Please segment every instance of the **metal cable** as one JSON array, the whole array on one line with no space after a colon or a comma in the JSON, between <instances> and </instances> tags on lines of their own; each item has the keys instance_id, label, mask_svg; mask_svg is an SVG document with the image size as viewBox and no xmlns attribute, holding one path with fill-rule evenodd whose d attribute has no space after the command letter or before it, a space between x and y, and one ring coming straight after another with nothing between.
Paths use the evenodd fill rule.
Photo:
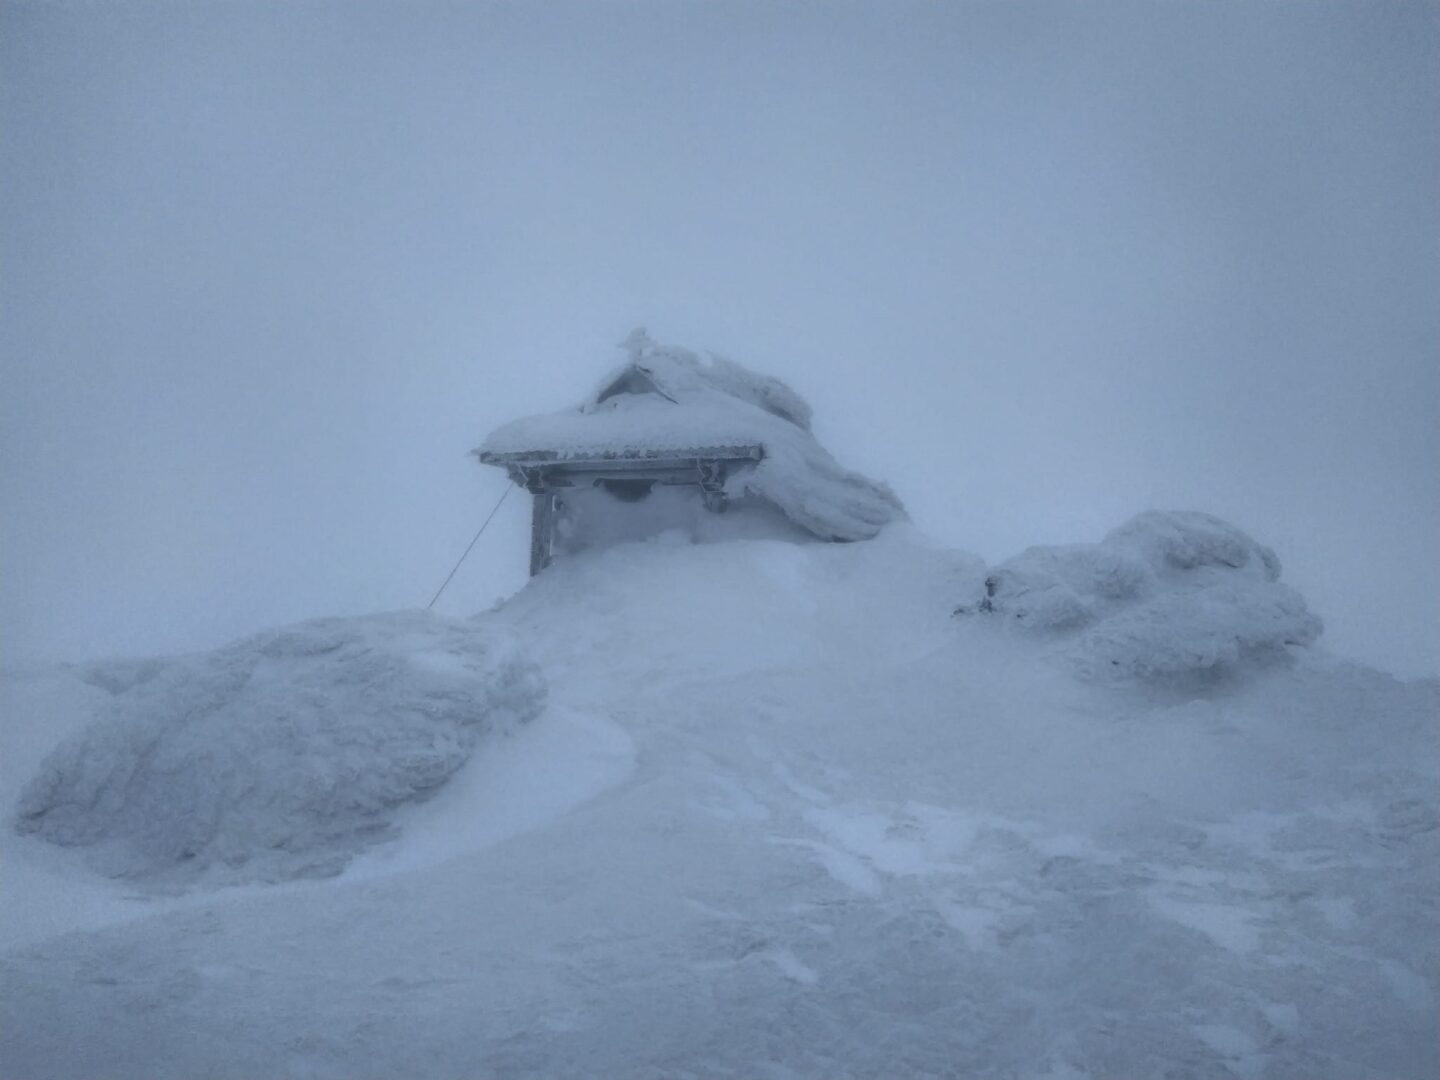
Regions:
<instances>
[{"instance_id":1,"label":"metal cable","mask_svg":"<svg viewBox=\"0 0 1440 1080\"><path fill-rule=\"evenodd\" d=\"M506 488L450 573L427 605L426 610L430 610L453 578L503 503L515 486L512 481Z\"/></svg>"}]
</instances>

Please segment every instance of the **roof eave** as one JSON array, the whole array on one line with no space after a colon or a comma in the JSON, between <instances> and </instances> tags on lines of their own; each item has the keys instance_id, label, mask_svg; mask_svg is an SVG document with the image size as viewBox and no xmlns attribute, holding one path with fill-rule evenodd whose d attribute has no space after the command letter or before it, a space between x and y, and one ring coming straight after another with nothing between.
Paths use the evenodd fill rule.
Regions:
<instances>
[{"instance_id":1,"label":"roof eave","mask_svg":"<svg viewBox=\"0 0 1440 1080\"><path fill-rule=\"evenodd\" d=\"M677 446L599 450L560 451L553 449L540 449L517 451L495 451L482 448L472 451L481 463L502 467L519 466L548 466L582 470L588 467L618 467L630 463L637 467L670 462L719 461L759 461L765 457L764 447L758 444L726 444L705 446Z\"/></svg>"}]
</instances>

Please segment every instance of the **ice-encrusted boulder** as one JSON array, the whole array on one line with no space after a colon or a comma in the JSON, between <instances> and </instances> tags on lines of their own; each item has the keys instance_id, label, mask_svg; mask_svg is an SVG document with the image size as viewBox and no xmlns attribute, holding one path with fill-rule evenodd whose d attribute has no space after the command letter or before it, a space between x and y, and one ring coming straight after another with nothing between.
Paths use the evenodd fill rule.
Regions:
<instances>
[{"instance_id":1,"label":"ice-encrusted boulder","mask_svg":"<svg viewBox=\"0 0 1440 1080\"><path fill-rule=\"evenodd\" d=\"M1034 547L994 568L985 579L984 594L957 609L957 614L1001 615L1022 631L1064 640L1068 658L1084 675L1126 678L1149 678L1219 670L1243 660L1277 655L1288 646L1311 644L1323 628L1298 592L1280 582L1281 566L1274 552L1229 523L1205 513L1149 511L1110 533L1098 544Z\"/></svg>"},{"instance_id":2,"label":"ice-encrusted boulder","mask_svg":"<svg viewBox=\"0 0 1440 1080\"><path fill-rule=\"evenodd\" d=\"M429 796L465 762L483 734L533 718L544 703L544 686L537 669L500 647L479 624L416 612L317 620L253 636L212 652L159 660L90 666L82 676L113 695L104 714L50 754L16 806L16 828L57 844L89 846L106 872L162 884L181 884L206 873L212 881L272 880L337 873L356 852L393 832L392 817L400 806Z\"/></svg>"}]
</instances>

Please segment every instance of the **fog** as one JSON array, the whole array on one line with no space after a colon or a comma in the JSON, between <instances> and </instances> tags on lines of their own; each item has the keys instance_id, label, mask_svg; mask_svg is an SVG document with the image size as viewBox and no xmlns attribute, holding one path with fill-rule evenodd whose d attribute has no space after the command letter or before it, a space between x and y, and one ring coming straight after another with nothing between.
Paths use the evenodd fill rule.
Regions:
<instances>
[{"instance_id":1,"label":"fog","mask_svg":"<svg viewBox=\"0 0 1440 1080\"><path fill-rule=\"evenodd\" d=\"M1440 30L1434 5L565 4L8 4L0 9L0 652L6 664L199 649L294 618L424 606L508 483L466 455L499 422L577 402L619 355L612 346L639 323L660 340L711 349L786 379L814 404L818 436L845 464L889 481L929 535L998 560L1032 544L1092 540L1145 507L1207 509L1277 549L1291 581L1326 620L1329 647L1405 675L1440 673ZM510 497L439 605L455 614L481 610L525 581L527 502Z\"/></svg>"}]
</instances>

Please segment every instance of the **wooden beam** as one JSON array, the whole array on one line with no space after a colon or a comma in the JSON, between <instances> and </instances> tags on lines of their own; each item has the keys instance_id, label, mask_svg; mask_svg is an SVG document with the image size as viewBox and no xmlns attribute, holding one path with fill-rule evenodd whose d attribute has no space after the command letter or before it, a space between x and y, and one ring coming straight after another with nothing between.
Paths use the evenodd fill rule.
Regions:
<instances>
[{"instance_id":1,"label":"wooden beam","mask_svg":"<svg viewBox=\"0 0 1440 1080\"><path fill-rule=\"evenodd\" d=\"M554 493L547 493L533 495L531 548L530 559L530 576L535 576L550 564L552 554L554 515Z\"/></svg>"}]
</instances>

